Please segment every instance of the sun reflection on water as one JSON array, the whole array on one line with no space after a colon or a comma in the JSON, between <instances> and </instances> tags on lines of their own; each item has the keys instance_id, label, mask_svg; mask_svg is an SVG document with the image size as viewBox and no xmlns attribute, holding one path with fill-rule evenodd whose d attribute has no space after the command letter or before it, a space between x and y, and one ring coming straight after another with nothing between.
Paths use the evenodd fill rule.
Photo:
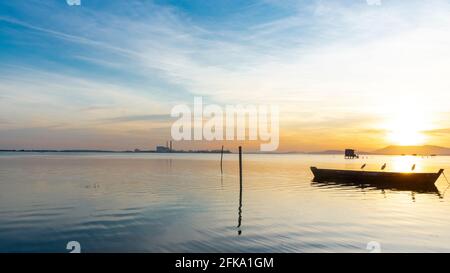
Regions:
<instances>
[{"instance_id":1,"label":"sun reflection on water","mask_svg":"<svg viewBox=\"0 0 450 273\"><path fill-rule=\"evenodd\" d=\"M415 156L397 156L392 159L392 170L396 172L403 172L407 173L414 172L423 172L423 169L422 164L419 163L423 160L419 157ZM415 168L413 172L412 168L415 164Z\"/></svg>"}]
</instances>

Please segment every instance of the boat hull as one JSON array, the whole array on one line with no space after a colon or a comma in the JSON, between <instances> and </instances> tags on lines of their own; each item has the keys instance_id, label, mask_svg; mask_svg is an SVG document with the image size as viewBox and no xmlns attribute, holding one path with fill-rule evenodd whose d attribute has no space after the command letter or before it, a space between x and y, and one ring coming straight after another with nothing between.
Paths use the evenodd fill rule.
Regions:
<instances>
[{"instance_id":1,"label":"boat hull","mask_svg":"<svg viewBox=\"0 0 450 273\"><path fill-rule=\"evenodd\" d=\"M384 172L357 171L326 169L319 169L315 167L311 167L311 171L314 173L314 182L334 182L367 185L372 185L379 187L391 188L393 187L401 189L418 189L435 188L434 184L443 172L441 169L438 173L406 173Z\"/></svg>"}]
</instances>

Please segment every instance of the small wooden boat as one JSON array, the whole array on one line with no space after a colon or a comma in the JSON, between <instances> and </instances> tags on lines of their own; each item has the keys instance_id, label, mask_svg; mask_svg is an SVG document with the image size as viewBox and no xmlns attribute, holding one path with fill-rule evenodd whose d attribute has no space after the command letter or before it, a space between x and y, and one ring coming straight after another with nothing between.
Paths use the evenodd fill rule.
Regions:
<instances>
[{"instance_id":1,"label":"small wooden boat","mask_svg":"<svg viewBox=\"0 0 450 273\"><path fill-rule=\"evenodd\" d=\"M388 172L364 171L343 170L327 169L320 169L315 167L311 167L311 171L313 172L315 182L341 182L356 184L363 184L374 185L378 187L387 186L385 187L412 188L422 188L433 187L438 178L443 174L444 170L442 169L436 173L410 173Z\"/></svg>"}]
</instances>

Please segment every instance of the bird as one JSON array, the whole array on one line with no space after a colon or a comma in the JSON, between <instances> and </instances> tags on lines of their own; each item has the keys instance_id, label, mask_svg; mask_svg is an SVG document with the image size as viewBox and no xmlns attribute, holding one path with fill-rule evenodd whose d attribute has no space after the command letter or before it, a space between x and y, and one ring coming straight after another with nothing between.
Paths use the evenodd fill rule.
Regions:
<instances>
[{"instance_id":1,"label":"bird","mask_svg":"<svg viewBox=\"0 0 450 273\"><path fill-rule=\"evenodd\" d=\"M386 162L381 168L381 170L385 170L385 169L387 165Z\"/></svg>"},{"instance_id":2,"label":"bird","mask_svg":"<svg viewBox=\"0 0 450 273\"><path fill-rule=\"evenodd\" d=\"M366 164L365 164L361 166L361 169L364 169L366 166Z\"/></svg>"},{"instance_id":3,"label":"bird","mask_svg":"<svg viewBox=\"0 0 450 273\"><path fill-rule=\"evenodd\" d=\"M416 169L416 165L415 163L412 167L412 171L414 171Z\"/></svg>"}]
</instances>

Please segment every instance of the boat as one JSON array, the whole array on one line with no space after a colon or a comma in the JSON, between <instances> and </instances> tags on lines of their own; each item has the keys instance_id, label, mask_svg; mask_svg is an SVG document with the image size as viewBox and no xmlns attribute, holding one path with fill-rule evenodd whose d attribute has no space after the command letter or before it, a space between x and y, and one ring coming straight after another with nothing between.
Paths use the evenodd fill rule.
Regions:
<instances>
[{"instance_id":1,"label":"boat","mask_svg":"<svg viewBox=\"0 0 450 273\"><path fill-rule=\"evenodd\" d=\"M412 173L390 172L368 171L343 170L331 169L320 169L315 167L311 167L311 170L314 175L314 179L313 182L334 182L374 186L378 188L416 189L422 189L435 188L435 183L445 170L443 168L436 173Z\"/></svg>"}]
</instances>

